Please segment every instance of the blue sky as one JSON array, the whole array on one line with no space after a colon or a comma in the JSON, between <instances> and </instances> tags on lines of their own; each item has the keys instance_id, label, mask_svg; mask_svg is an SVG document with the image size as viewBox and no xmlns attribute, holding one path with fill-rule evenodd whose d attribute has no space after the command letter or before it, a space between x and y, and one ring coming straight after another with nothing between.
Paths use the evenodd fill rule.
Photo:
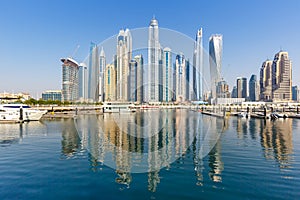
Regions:
<instances>
[{"instance_id":1,"label":"blue sky","mask_svg":"<svg viewBox=\"0 0 300 200\"><path fill-rule=\"evenodd\" d=\"M73 57L79 61L83 60L88 54L90 42L100 43L107 38L118 33L120 28L132 28L147 27L153 15L158 19L160 27L173 29L194 38L198 28L203 27L203 44L206 49L208 45L208 40L211 34L218 33L223 35L223 60L222 71L231 88L235 83L236 77L243 76L249 79L251 74L259 74L260 65L268 58L272 59L280 49L288 51L293 64L293 85L300 85L300 13L300 1L296 0L281 1L277 0L257 0L241 1L237 0L215 1L161 1L157 0L151 1L139 1L129 0L125 1L57 0L46 1L30 0L0 0L0 57L1 61L0 86L0 92L28 92L35 97L45 90L52 89L61 89L61 67L60 58L71 55L78 44L80 47Z\"/></svg>"}]
</instances>

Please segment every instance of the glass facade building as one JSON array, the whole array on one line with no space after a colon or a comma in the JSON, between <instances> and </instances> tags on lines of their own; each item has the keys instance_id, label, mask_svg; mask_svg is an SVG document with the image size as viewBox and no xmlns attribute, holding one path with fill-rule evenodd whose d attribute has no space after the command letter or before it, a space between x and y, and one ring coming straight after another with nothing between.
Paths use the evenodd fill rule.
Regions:
<instances>
[{"instance_id":1,"label":"glass facade building","mask_svg":"<svg viewBox=\"0 0 300 200\"><path fill-rule=\"evenodd\" d=\"M190 95L190 100L201 101L203 100L203 55L202 36L202 28L197 31L197 32L194 50L193 65L193 70L189 70L192 72L192 80L189 81L192 83L188 83L193 86L190 88L194 88L190 91L189 97Z\"/></svg>"},{"instance_id":2,"label":"glass facade building","mask_svg":"<svg viewBox=\"0 0 300 200\"><path fill-rule=\"evenodd\" d=\"M223 39L222 35L212 35L209 39L209 59L211 83L211 97L213 101L217 96L216 91L216 87L218 82L221 81L221 69L222 53Z\"/></svg>"},{"instance_id":3,"label":"glass facade building","mask_svg":"<svg viewBox=\"0 0 300 200\"><path fill-rule=\"evenodd\" d=\"M88 75L89 73L88 80L88 98L90 102L98 102L99 100L99 61L98 48L96 44L92 43L91 42L90 49L89 60Z\"/></svg>"},{"instance_id":4,"label":"glass facade building","mask_svg":"<svg viewBox=\"0 0 300 200\"><path fill-rule=\"evenodd\" d=\"M238 77L237 80L237 98L247 98L247 78L242 77Z\"/></svg>"},{"instance_id":5,"label":"glass facade building","mask_svg":"<svg viewBox=\"0 0 300 200\"><path fill-rule=\"evenodd\" d=\"M163 97L162 101L164 102L168 102L172 101L173 97L173 78L172 59L172 53L170 48L167 47L163 49L163 65L162 63L163 68L162 77Z\"/></svg>"},{"instance_id":6,"label":"glass facade building","mask_svg":"<svg viewBox=\"0 0 300 200\"><path fill-rule=\"evenodd\" d=\"M74 59L70 58L62 58L61 61L63 62L62 67L62 101L69 101L73 102L78 100L79 98L79 66L77 62Z\"/></svg>"},{"instance_id":7,"label":"glass facade building","mask_svg":"<svg viewBox=\"0 0 300 200\"><path fill-rule=\"evenodd\" d=\"M42 99L46 101L50 100L54 101L58 100L56 101L62 101L62 94L61 90L48 90L50 91L46 91L42 93Z\"/></svg>"},{"instance_id":8,"label":"glass facade building","mask_svg":"<svg viewBox=\"0 0 300 200\"><path fill-rule=\"evenodd\" d=\"M159 35L158 22L155 18L153 18L150 23L148 31L148 85L147 83L148 91L148 96L147 100L150 102L158 102L160 98L159 97L159 90L160 86L159 77L161 54L159 39Z\"/></svg>"},{"instance_id":9,"label":"glass facade building","mask_svg":"<svg viewBox=\"0 0 300 200\"><path fill-rule=\"evenodd\" d=\"M129 90L129 84L130 86L129 79L130 73L129 68L129 64L132 58L132 41L131 34L129 30L130 29L122 30L124 29L120 30L118 35L117 38L117 99L120 101L127 101L130 99Z\"/></svg>"},{"instance_id":10,"label":"glass facade building","mask_svg":"<svg viewBox=\"0 0 300 200\"><path fill-rule=\"evenodd\" d=\"M259 84L257 80L257 76L256 75L252 75L249 81L249 100L252 101L259 101Z\"/></svg>"}]
</instances>

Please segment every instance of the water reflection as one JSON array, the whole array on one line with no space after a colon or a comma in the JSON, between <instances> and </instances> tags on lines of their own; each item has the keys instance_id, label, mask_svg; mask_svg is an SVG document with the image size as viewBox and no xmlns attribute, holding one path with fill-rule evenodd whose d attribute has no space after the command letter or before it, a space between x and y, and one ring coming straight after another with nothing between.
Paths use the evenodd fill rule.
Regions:
<instances>
[{"instance_id":1,"label":"water reflection","mask_svg":"<svg viewBox=\"0 0 300 200\"><path fill-rule=\"evenodd\" d=\"M76 120L77 129L82 141L81 142L82 148L88 149L94 159L91 159L91 164L94 168L98 164L102 165L104 164L114 169L117 175L116 182L129 187L132 180L131 172L138 173L148 172L148 189L154 192L160 181L160 170L164 168L168 169L175 160L185 155L187 150L193 143L195 151L195 162L199 163L210 151L214 146L219 137L220 130L223 130L224 125L224 121L211 117L204 116L197 112L181 109L169 110L144 111L126 114L115 114L93 115L80 116ZM202 168L196 164L195 171Z\"/></svg>"},{"instance_id":2,"label":"water reflection","mask_svg":"<svg viewBox=\"0 0 300 200\"><path fill-rule=\"evenodd\" d=\"M214 117L204 117L202 124L209 124L207 131L204 126L200 126L194 141L192 147L194 158L194 167L197 179L196 185L200 186L204 186L204 175L203 175L205 167L204 166L203 158L208 154L209 168L209 178L214 182L222 182L222 177L221 175L224 168L223 165L224 165L221 159L221 143L218 139L219 136L226 131L229 127L229 122L228 118L222 119Z\"/></svg>"},{"instance_id":3,"label":"water reflection","mask_svg":"<svg viewBox=\"0 0 300 200\"><path fill-rule=\"evenodd\" d=\"M0 126L0 147L10 146L10 145L14 144L18 144L22 142L24 138L29 137L45 135L47 135L47 130L46 125L41 122L37 121L31 121L33 122L17 123L1 123Z\"/></svg>"},{"instance_id":4,"label":"water reflection","mask_svg":"<svg viewBox=\"0 0 300 200\"><path fill-rule=\"evenodd\" d=\"M149 111L126 114L82 115L76 119L76 124L79 136L69 129L74 129L74 125L71 120L65 122L63 131L62 152L67 155L71 155L80 149L87 149L91 155L90 163L93 170L101 169L105 165L115 170L116 175L115 182L119 184L124 188L129 188L132 181L132 173L147 173L148 181L148 190L155 192L161 180L160 173L160 169L167 169L171 168L171 164L178 159L184 160L188 149L192 152L194 168L196 180L196 184L200 186L204 185L205 178L207 175L212 182L218 183L223 181L224 162L222 158L222 144L219 140L220 135L230 133L236 134L237 139L244 141L246 145L251 144L249 141L260 142L266 159L272 159L277 161L280 168L286 168L290 166L291 160L291 154L293 153L292 130L293 120L289 119L273 121L256 119L226 118L225 119L201 115L200 113L181 109L176 110L165 110ZM207 158L208 164L206 165L203 158Z\"/></svg>"},{"instance_id":5,"label":"water reflection","mask_svg":"<svg viewBox=\"0 0 300 200\"><path fill-rule=\"evenodd\" d=\"M292 130L292 124L293 120L289 119L285 119L287 120L265 121L261 121L260 125L262 129L260 133L261 139L260 141L264 151L264 157L267 159L273 159L277 161L279 165L280 168L289 168L291 164L291 154L293 153Z\"/></svg>"},{"instance_id":6,"label":"water reflection","mask_svg":"<svg viewBox=\"0 0 300 200\"><path fill-rule=\"evenodd\" d=\"M61 140L62 152L63 154L68 157L72 157L78 150L80 146L80 139L76 131L75 125L73 119L62 119L63 121L61 129L62 133L62 142Z\"/></svg>"},{"instance_id":7,"label":"water reflection","mask_svg":"<svg viewBox=\"0 0 300 200\"><path fill-rule=\"evenodd\" d=\"M263 147L264 157L269 160L275 160L279 163L279 168L286 168L290 166L291 159L291 155L293 151L292 133L293 129L292 125L294 120L292 119L280 119L273 121L269 120L251 119L245 119L238 118L232 121L234 127L236 125L237 138L246 140L249 135L251 139L256 141L256 140L260 139L261 146Z\"/></svg>"}]
</instances>

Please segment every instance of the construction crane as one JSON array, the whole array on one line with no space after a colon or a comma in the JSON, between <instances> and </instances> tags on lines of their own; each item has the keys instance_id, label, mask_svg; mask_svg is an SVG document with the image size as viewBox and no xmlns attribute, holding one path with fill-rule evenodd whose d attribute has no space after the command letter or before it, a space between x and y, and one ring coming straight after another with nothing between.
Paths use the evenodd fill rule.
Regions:
<instances>
[{"instance_id":1,"label":"construction crane","mask_svg":"<svg viewBox=\"0 0 300 200\"><path fill-rule=\"evenodd\" d=\"M71 55L70 58L74 58L73 57L77 52L80 47L80 45L77 45L77 46Z\"/></svg>"}]
</instances>

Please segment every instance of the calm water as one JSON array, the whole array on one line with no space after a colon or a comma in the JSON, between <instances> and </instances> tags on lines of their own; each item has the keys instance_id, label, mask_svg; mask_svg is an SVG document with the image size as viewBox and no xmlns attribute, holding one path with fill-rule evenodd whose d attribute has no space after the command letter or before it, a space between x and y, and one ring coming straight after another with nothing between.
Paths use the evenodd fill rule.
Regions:
<instances>
[{"instance_id":1,"label":"calm water","mask_svg":"<svg viewBox=\"0 0 300 200\"><path fill-rule=\"evenodd\" d=\"M93 115L79 116L76 120L68 119L44 120L40 122L33 122L22 124L0 124L0 199L132 199L283 199L300 199L300 119L290 119L273 121L256 119L243 119L232 117L226 120L205 116L195 112L183 110L176 111L150 111L119 115Z\"/></svg>"}]
</instances>

